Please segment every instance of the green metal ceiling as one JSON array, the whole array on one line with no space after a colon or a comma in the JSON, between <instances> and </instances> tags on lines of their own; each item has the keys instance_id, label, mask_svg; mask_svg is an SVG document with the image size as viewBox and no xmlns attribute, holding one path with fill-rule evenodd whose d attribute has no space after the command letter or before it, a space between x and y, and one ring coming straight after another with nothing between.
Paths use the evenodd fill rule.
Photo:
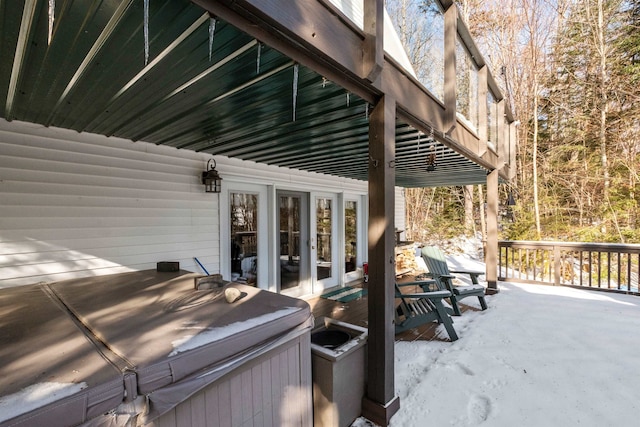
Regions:
<instances>
[{"instance_id":1,"label":"green metal ceiling","mask_svg":"<svg viewBox=\"0 0 640 427\"><path fill-rule=\"evenodd\" d=\"M25 0L23 8L0 1L0 116L9 120L18 120L124 138L338 176L366 180L368 163L368 114L370 106L360 98L224 22L216 20L212 46L210 51L210 16L201 9L185 0L151 0L148 25L149 43L145 43L143 1L57 1L50 43L48 1ZM457 153L398 121L396 127L396 182L398 186L411 187L486 183L486 170ZM435 170L428 171L427 162L435 157ZM145 62L145 46L149 47Z\"/></svg>"}]
</instances>

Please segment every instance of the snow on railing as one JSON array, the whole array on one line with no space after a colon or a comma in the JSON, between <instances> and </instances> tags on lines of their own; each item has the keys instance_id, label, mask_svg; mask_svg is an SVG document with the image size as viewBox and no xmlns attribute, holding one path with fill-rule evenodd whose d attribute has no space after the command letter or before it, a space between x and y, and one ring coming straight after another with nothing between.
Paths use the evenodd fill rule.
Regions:
<instances>
[{"instance_id":1,"label":"snow on railing","mask_svg":"<svg viewBox=\"0 0 640 427\"><path fill-rule=\"evenodd\" d=\"M572 286L640 295L638 286L640 274L640 245L626 244L546 242L521 241L499 241L499 269L498 280L505 281Z\"/></svg>"}]
</instances>

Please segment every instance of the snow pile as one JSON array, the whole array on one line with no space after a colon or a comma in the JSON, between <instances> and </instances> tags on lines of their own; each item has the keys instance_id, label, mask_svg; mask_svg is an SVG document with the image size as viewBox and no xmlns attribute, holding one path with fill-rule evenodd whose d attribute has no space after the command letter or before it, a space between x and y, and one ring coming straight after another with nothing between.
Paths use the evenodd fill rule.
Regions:
<instances>
[{"instance_id":1,"label":"snow pile","mask_svg":"<svg viewBox=\"0 0 640 427\"><path fill-rule=\"evenodd\" d=\"M205 329L188 325L181 328L181 330L198 329L203 331L196 335L190 334L184 336L179 339L172 342L173 350L168 356L174 356L182 352L197 348L205 345L251 329L267 323L287 316L300 310L298 307L287 307L276 311L251 318L244 321L233 323L222 327L208 328Z\"/></svg>"},{"instance_id":2,"label":"snow pile","mask_svg":"<svg viewBox=\"0 0 640 427\"><path fill-rule=\"evenodd\" d=\"M486 271L486 267L484 263L484 257L481 233L477 233L474 237L460 236L449 240L423 243L416 243L417 248L424 246L436 246L445 254L450 270L463 270L478 271L482 272ZM416 256L417 273L427 272L428 268L421 256ZM471 282L468 275L458 274L456 277L456 284L470 284Z\"/></svg>"},{"instance_id":3,"label":"snow pile","mask_svg":"<svg viewBox=\"0 0 640 427\"><path fill-rule=\"evenodd\" d=\"M466 236L462 235L457 237L445 240L439 240L416 243L419 246L435 246L441 249L446 254L451 256L460 257L469 260L474 260L480 262L484 261L482 238L482 233L477 233L473 236Z\"/></svg>"}]
</instances>

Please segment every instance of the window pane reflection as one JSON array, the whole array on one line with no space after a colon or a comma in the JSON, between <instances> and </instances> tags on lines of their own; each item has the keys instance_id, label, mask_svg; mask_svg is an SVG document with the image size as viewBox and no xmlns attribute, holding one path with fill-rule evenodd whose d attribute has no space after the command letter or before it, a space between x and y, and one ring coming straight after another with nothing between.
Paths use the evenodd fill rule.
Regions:
<instances>
[{"instance_id":1,"label":"window pane reflection","mask_svg":"<svg viewBox=\"0 0 640 427\"><path fill-rule=\"evenodd\" d=\"M316 218L317 228L316 232L317 238L317 257L316 261L317 267L317 279L320 280L328 278L332 276L332 250L331 246L332 228L332 200L327 198L316 198Z\"/></svg>"},{"instance_id":2,"label":"window pane reflection","mask_svg":"<svg viewBox=\"0 0 640 427\"><path fill-rule=\"evenodd\" d=\"M456 38L456 87L457 113L465 119L467 124L474 130L478 129L479 118L478 97L479 86L478 75L478 69L459 36Z\"/></svg>"},{"instance_id":3,"label":"window pane reflection","mask_svg":"<svg viewBox=\"0 0 640 427\"><path fill-rule=\"evenodd\" d=\"M345 272L348 273L356 270L357 239L357 201L346 201L345 204Z\"/></svg>"}]
</instances>

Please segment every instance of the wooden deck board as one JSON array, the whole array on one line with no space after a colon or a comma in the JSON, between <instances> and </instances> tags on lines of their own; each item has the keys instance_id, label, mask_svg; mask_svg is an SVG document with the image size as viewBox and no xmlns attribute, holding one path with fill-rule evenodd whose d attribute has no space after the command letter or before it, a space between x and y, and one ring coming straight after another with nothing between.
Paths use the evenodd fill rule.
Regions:
<instances>
[{"instance_id":1,"label":"wooden deck board","mask_svg":"<svg viewBox=\"0 0 640 427\"><path fill-rule=\"evenodd\" d=\"M366 296L344 303L318 297L314 297L306 300L310 305L317 324L319 324L319 319L323 317L328 317L348 323L354 324L363 327L368 327L368 298ZM432 322L396 335L395 337L396 341L415 341L419 340L428 341L439 341L450 342L449 338L444 330L439 334L437 334L439 324ZM421 292L420 288L407 287L402 290L407 293L412 292ZM460 303L462 312L475 309ZM360 283L353 286L366 288L366 283ZM409 281L413 279L412 277L406 277L399 281ZM454 328L456 318L454 316Z\"/></svg>"}]
</instances>

